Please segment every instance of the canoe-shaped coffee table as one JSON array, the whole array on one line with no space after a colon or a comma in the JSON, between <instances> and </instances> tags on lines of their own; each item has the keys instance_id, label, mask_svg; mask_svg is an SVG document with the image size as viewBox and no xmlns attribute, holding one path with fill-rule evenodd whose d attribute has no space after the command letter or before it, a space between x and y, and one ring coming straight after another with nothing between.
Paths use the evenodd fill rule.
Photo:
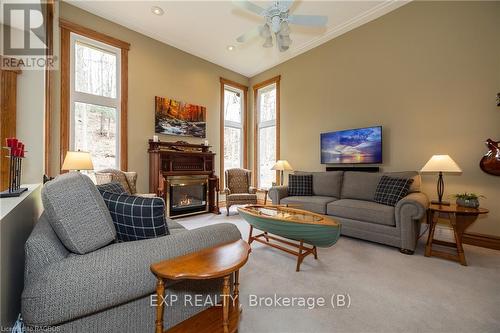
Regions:
<instances>
[{"instance_id":1,"label":"canoe-shaped coffee table","mask_svg":"<svg viewBox=\"0 0 500 333\"><path fill-rule=\"evenodd\" d=\"M330 247L336 243L340 235L341 224L331 218L304 210L280 206L247 205L247 206L238 208L239 214L250 224L249 245L254 241L259 242L297 256L297 262L296 271L300 271L300 266L303 260L308 255L312 253L317 260L317 247ZM264 232L253 236L253 227L263 231ZM298 248L297 252L289 247ZM309 243L312 247L304 246ZM269 234L273 234L281 238L275 237ZM289 245L287 247L279 244ZM297 241L292 243L290 240Z\"/></svg>"}]
</instances>

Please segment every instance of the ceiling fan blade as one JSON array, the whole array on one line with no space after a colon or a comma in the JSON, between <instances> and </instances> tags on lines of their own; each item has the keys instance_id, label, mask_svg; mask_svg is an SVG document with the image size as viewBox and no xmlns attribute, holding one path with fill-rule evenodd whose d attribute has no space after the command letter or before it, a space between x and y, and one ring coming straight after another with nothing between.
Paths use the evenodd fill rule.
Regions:
<instances>
[{"instance_id":1,"label":"ceiling fan blade","mask_svg":"<svg viewBox=\"0 0 500 333\"><path fill-rule=\"evenodd\" d=\"M240 43L244 43L249 40L259 36L263 27L264 26L258 26L254 28L239 36L236 40Z\"/></svg>"},{"instance_id":2,"label":"ceiling fan blade","mask_svg":"<svg viewBox=\"0 0 500 333\"><path fill-rule=\"evenodd\" d=\"M292 0L287 0L283 1L279 1L279 7L283 9L284 10L289 10L291 6L292 6L294 1Z\"/></svg>"},{"instance_id":3,"label":"ceiling fan blade","mask_svg":"<svg viewBox=\"0 0 500 333\"><path fill-rule=\"evenodd\" d=\"M324 26L326 25L328 21L328 17L326 16L312 15L290 15L288 18L289 23L308 26Z\"/></svg>"},{"instance_id":4,"label":"ceiling fan blade","mask_svg":"<svg viewBox=\"0 0 500 333\"><path fill-rule=\"evenodd\" d=\"M248 10L258 15L262 15L262 14L265 10L265 9L247 0L234 0L233 3L240 8Z\"/></svg>"}]
</instances>

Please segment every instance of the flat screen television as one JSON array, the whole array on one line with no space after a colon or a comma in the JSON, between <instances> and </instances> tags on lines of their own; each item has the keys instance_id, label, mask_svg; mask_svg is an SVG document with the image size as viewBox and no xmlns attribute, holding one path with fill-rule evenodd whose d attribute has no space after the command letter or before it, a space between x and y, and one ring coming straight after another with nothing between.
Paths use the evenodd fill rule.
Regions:
<instances>
[{"instance_id":1,"label":"flat screen television","mask_svg":"<svg viewBox=\"0 0 500 333\"><path fill-rule=\"evenodd\" d=\"M324 133L320 133L321 151L321 164L373 164L382 163L382 126L353 129Z\"/></svg>"}]
</instances>

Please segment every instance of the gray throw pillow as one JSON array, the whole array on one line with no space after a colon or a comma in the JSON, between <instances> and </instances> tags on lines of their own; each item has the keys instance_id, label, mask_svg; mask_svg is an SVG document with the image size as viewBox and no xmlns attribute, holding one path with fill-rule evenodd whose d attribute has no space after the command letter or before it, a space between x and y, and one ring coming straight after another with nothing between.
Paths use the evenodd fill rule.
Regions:
<instances>
[{"instance_id":1,"label":"gray throw pillow","mask_svg":"<svg viewBox=\"0 0 500 333\"><path fill-rule=\"evenodd\" d=\"M53 229L65 247L73 253L84 254L94 251L105 246L115 240L116 236L116 231L110 214L105 203L96 187L90 179L90 178L78 172L71 172L58 176L53 180L45 184L42 190L42 201L50 223Z\"/></svg>"}]
</instances>

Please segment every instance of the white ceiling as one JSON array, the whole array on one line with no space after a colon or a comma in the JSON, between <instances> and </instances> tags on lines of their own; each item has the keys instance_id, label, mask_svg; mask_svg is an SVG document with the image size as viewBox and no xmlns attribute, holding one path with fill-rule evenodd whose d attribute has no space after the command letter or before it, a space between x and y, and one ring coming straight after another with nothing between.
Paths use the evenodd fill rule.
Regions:
<instances>
[{"instance_id":1,"label":"white ceiling","mask_svg":"<svg viewBox=\"0 0 500 333\"><path fill-rule=\"evenodd\" d=\"M238 36L263 22L263 18L239 8L230 1L119 1L101 0L97 1L65 0L76 6L189 53L249 77L253 76L319 45L361 25L377 18L409 2L397 0L384 0L362 1L355 0L341 1L295 1L291 8L292 14L327 15L329 20L326 28L310 28L291 25L291 38L293 42L289 50L280 54L276 47L262 48L263 40L258 37L244 44L235 41ZM160 6L165 12L162 17L151 13L151 6ZM254 1L265 9L272 1ZM235 45L235 51L227 51L227 45Z\"/></svg>"}]
</instances>

